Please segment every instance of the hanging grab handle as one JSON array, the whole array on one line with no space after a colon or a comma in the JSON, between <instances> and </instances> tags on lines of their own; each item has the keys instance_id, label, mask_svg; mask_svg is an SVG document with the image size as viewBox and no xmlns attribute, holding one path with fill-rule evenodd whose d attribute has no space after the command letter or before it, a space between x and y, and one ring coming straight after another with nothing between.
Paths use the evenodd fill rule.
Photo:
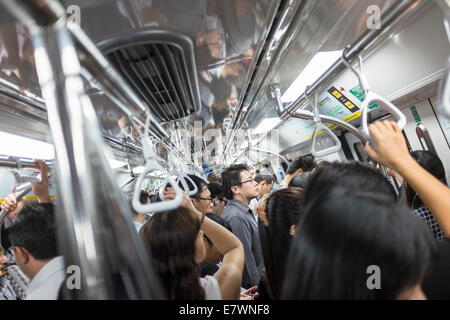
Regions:
<instances>
[{"instance_id":1,"label":"hanging grab handle","mask_svg":"<svg viewBox=\"0 0 450 320\"><path fill-rule=\"evenodd\" d=\"M183 200L183 192L178 186L173 179L169 178L165 180L162 184L160 191L160 198L164 201L154 203L146 204L142 204L140 201L140 190L142 182L146 175L156 169L146 168L142 174L138 178L136 183L132 201L132 204L135 211L141 213L147 213L165 211L172 210L178 208ZM169 183L173 188L175 190L176 194L175 198L171 200L165 200L161 194L163 194L165 189Z\"/></svg>"},{"instance_id":2,"label":"hanging grab handle","mask_svg":"<svg viewBox=\"0 0 450 320\"><path fill-rule=\"evenodd\" d=\"M368 116L369 106L373 104L377 104L382 109L386 111L392 115L395 119L400 130L403 130L406 125L407 121L405 115L394 105L389 101L371 90L367 79L362 71L362 57L359 55L360 72L353 68L350 64L345 57L344 50L343 57L343 61L347 66L357 77L359 81L361 89L364 94L364 100L361 106L361 112L362 116L361 121L362 132L365 136L371 140L370 133L368 127Z\"/></svg>"},{"instance_id":3,"label":"hanging grab handle","mask_svg":"<svg viewBox=\"0 0 450 320\"><path fill-rule=\"evenodd\" d=\"M171 210L179 207L179 206L183 200L184 196L183 191L178 185L175 181L175 180L169 177L169 178L165 179L162 184L159 191L159 195L162 200L167 203L169 203L173 202L173 206L175 206L168 209L163 209L166 210ZM167 188L170 183L171 187L175 190L176 195L174 199L172 200L166 200L164 196L165 189Z\"/></svg>"},{"instance_id":4,"label":"hanging grab handle","mask_svg":"<svg viewBox=\"0 0 450 320\"><path fill-rule=\"evenodd\" d=\"M166 187L170 182L176 193L175 199L155 203L145 204L140 203L140 192L143 180L149 173L157 170L162 168L155 159L155 155L152 146L151 142L147 136L142 137L142 143L144 156L146 160L146 165L143 173L139 175L136 182L132 201L132 205L135 211L141 213L145 213L165 211L175 209L179 207L182 201L184 196L182 190L178 186L173 179L169 178L164 181L162 186L163 194ZM160 198L164 200L161 196Z\"/></svg>"},{"instance_id":5,"label":"hanging grab handle","mask_svg":"<svg viewBox=\"0 0 450 320\"><path fill-rule=\"evenodd\" d=\"M311 154L315 157L319 158L327 156L337 152L341 149L341 143L337 136L325 125L323 124L321 120L317 103L318 95L316 92L313 106L314 112L314 118L315 126L313 134L311 150ZM326 134L331 137L335 145L329 148L324 149L320 151L316 150L316 141L317 135L320 130L324 130Z\"/></svg>"},{"instance_id":6,"label":"hanging grab handle","mask_svg":"<svg viewBox=\"0 0 450 320\"><path fill-rule=\"evenodd\" d=\"M192 196L198 193L198 188L192 179L187 175L179 175L176 180L177 184L180 181L183 187L183 188L189 196ZM189 188L189 184L185 181L188 180L191 184L193 186L193 190Z\"/></svg>"}]
</instances>

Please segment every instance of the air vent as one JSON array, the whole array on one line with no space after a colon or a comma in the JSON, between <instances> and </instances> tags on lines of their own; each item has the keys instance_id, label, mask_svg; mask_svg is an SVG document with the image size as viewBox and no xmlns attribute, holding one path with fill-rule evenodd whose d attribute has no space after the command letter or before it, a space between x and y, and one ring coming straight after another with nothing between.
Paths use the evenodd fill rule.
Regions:
<instances>
[{"instance_id":1,"label":"air vent","mask_svg":"<svg viewBox=\"0 0 450 320\"><path fill-rule=\"evenodd\" d=\"M125 34L99 43L98 46L109 60L148 105L156 117L162 122L174 120L183 118L198 110L200 106L200 98L198 86L197 73L194 56L194 49L192 40L188 36L172 31L151 29Z\"/></svg>"}]
</instances>

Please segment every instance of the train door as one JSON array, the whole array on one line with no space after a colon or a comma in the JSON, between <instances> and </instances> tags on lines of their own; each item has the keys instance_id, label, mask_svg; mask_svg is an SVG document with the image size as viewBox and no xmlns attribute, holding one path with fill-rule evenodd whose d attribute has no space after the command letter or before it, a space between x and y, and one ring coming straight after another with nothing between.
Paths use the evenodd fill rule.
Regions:
<instances>
[{"instance_id":1,"label":"train door","mask_svg":"<svg viewBox=\"0 0 450 320\"><path fill-rule=\"evenodd\" d=\"M430 149L430 146L425 145L423 139L421 139L417 133L417 127L419 123L421 127L427 130L433 146L437 154L443 163L446 171L446 175L448 176L450 172L450 150L449 146L450 130L450 121L446 120L435 113L432 103L436 101L436 96L422 101L403 109L402 110L408 121L404 130L411 145L412 150L419 150Z\"/></svg>"}]
</instances>

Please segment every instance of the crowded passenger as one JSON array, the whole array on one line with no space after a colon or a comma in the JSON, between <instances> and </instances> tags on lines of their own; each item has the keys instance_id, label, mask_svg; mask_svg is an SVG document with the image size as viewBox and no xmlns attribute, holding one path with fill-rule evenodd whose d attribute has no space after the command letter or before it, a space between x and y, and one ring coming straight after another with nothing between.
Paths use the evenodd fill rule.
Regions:
<instances>
[{"instance_id":1,"label":"crowded passenger","mask_svg":"<svg viewBox=\"0 0 450 320\"><path fill-rule=\"evenodd\" d=\"M222 216L227 201L224 194L223 189L221 184L216 182L210 182L208 185L208 189L210 190L212 201L212 211L210 211L220 217Z\"/></svg>"},{"instance_id":2,"label":"crowded passenger","mask_svg":"<svg viewBox=\"0 0 450 320\"><path fill-rule=\"evenodd\" d=\"M275 180L273 176L269 174L260 174L262 173L255 175L255 180L257 184L258 196L250 201L249 205L250 209L254 212L255 217L257 220L256 208L259 204L260 200L265 195L270 193L274 185Z\"/></svg>"},{"instance_id":3,"label":"crowded passenger","mask_svg":"<svg viewBox=\"0 0 450 320\"><path fill-rule=\"evenodd\" d=\"M265 288L266 296L260 296L263 298L276 300L280 299L283 280L286 274L285 270L290 246L294 236L297 224L302 213L303 199L303 189L290 187L276 191L264 200L259 209L259 214L263 216L259 225L259 231L265 268L262 277L260 287ZM265 291L260 289L260 293Z\"/></svg>"},{"instance_id":4,"label":"crowded passenger","mask_svg":"<svg viewBox=\"0 0 450 320\"><path fill-rule=\"evenodd\" d=\"M258 196L257 185L248 169L246 165L237 164L229 167L223 172L221 178L224 192L228 202L221 217L230 224L233 232L242 243L245 254L245 261L244 272L242 278L242 287L247 289L252 287L258 285L263 265L258 229L258 225L252 211L248 206L250 201Z\"/></svg>"},{"instance_id":5,"label":"crowded passenger","mask_svg":"<svg viewBox=\"0 0 450 320\"><path fill-rule=\"evenodd\" d=\"M304 155L306 156L301 156L293 160L289 165L285 176L282 182L280 183L279 188L284 188L288 187L291 181L299 174L305 172L311 171L314 167L314 157L311 155Z\"/></svg>"},{"instance_id":6,"label":"crowded passenger","mask_svg":"<svg viewBox=\"0 0 450 320\"><path fill-rule=\"evenodd\" d=\"M214 299L240 299L240 285L242 281L242 273L244 265L244 254L241 242L229 231L211 220L193 206L189 197L185 196L183 205L174 210L155 213L140 233L148 252L152 257L154 268L161 280L169 299L195 300ZM219 270L212 276L200 277L199 264L205 259L206 251L203 235L207 236L214 244L219 253L223 255L222 264ZM165 198L175 198L174 190L168 189L165 193Z\"/></svg>"},{"instance_id":7,"label":"crowded passenger","mask_svg":"<svg viewBox=\"0 0 450 320\"><path fill-rule=\"evenodd\" d=\"M2 242L2 244L12 249L14 261L20 269L30 280L27 288L26 297L27 300L57 300L59 290L66 276L63 256L58 255L57 232L57 228L55 219L53 206L50 200L48 185L48 168L44 161L35 161L41 173L41 181L31 183L33 192L38 197L38 203L34 202L30 202L24 203L24 200L17 202L14 194L10 194L1 204L1 208L7 212L9 217L12 221L11 225L5 230L8 239L8 243Z\"/></svg>"},{"instance_id":8,"label":"crowded passenger","mask_svg":"<svg viewBox=\"0 0 450 320\"><path fill-rule=\"evenodd\" d=\"M436 240L441 240L445 238L445 236L437 221L427 207L423 203L419 196L415 192L410 185L407 185L406 192L407 203L409 207L413 209L415 214L421 217L428 225L431 232ZM447 184L444 166L438 156L429 151L413 151L412 156L420 166L426 170L443 183Z\"/></svg>"}]
</instances>

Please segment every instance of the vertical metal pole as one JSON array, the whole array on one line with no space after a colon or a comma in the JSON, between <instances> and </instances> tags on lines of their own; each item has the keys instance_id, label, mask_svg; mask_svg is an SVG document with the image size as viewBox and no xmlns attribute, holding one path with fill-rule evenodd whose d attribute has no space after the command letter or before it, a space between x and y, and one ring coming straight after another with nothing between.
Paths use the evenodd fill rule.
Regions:
<instances>
[{"instance_id":1,"label":"vertical metal pole","mask_svg":"<svg viewBox=\"0 0 450 320\"><path fill-rule=\"evenodd\" d=\"M72 289L71 297L78 299L164 299L159 282L153 271L151 262L139 238L131 219L131 214L107 160L107 154L95 112L89 99L84 90L84 85L81 76L81 68L71 35L66 26L66 18L49 19L50 23L44 26L38 26L35 20L39 15L39 10L46 12L64 12L59 2L53 0L35 1L31 0L25 1L2 0L8 9L30 27L37 71L43 97L47 105L49 123L55 147L57 163L58 203L56 212L58 221L59 243L65 259L66 266L74 265L79 267L81 272L81 289Z\"/></svg>"}]
</instances>

